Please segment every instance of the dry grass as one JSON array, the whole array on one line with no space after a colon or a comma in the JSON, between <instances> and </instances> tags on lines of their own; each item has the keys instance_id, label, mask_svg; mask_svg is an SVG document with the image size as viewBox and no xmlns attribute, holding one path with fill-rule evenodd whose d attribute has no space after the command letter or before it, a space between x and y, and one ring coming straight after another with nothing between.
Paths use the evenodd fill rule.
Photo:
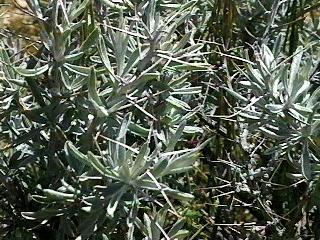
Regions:
<instances>
[{"instance_id":1,"label":"dry grass","mask_svg":"<svg viewBox=\"0 0 320 240\"><path fill-rule=\"evenodd\" d=\"M28 7L25 1L21 0L13 0L9 1L4 1L0 9L0 27L6 36L11 36L20 43L19 48L26 48L29 53L33 53L36 49L33 42L39 39L39 30L38 26L34 20L32 16L27 14L28 10Z\"/></svg>"}]
</instances>

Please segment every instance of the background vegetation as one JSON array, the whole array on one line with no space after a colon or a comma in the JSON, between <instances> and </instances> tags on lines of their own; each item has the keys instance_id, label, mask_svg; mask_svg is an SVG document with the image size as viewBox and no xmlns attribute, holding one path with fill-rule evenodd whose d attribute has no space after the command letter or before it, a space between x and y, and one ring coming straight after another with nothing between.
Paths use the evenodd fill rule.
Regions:
<instances>
[{"instance_id":1,"label":"background vegetation","mask_svg":"<svg viewBox=\"0 0 320 240\"><path fill-rule=\"evenodd\" d=\"M319 161L320 153L319 70L320 44L319 2L315 0L191 0L147 0L143 1L127 0L59 0L47 1L35 0L19 1L1 2L0 93L0 234L2 239L149 239L320 239L320 200Z\"/></svg>"}]
</instances>

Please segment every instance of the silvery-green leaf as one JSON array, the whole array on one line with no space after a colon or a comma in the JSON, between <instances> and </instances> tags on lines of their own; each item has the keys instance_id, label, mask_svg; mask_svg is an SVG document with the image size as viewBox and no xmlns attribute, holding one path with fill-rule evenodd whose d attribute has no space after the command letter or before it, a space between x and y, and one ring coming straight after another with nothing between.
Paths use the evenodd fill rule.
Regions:
<instances>
[{"instance_id":1,"label":"silvery-green leaf","mask_svg":"<svg viewBox=\"0 0 320 240\"><path fill-rule=\"evenodd\" d=\"M46 204L54 202L51 200L53 199L50 199L47 197L39 195L32 195L31 198L32 196L32 200L38 203L44 203Z\"/></svg>"},{"instance_id":2,"label":"silvery-green leaf","mask_svg":"<svg viewBox=\"0 0 320 240\"><path fill-rule=\"evenodd\" d=\"M269 87L271 91L273 97L277 98L279 95L281 90L279 85L280 83L280 82L286 86L287 79L288 77L288 73L289 65L286 65L280 69L278 75L274 77L274 80L270 83L271 85Z\"/></svg>"},{"instance_id":3,"label":"silvery-green leaf","mask_svg":"<svg viewBox=\"0 0 320 240\"><path fill-rule=\"evenodd\" d=\"M131 122L131 118L132 114L131 113L127 113L129 114L126 114L123 118L120 128L117 139L119 141L124 138L128 130L128 128Z\"/></svg>"},{"instance_id":4,"label":"silvery-green leaf","mask_svg":"<svg viewBox=\"0 0 320 240\"><path fill-rule=\"evenodd\" d=\"M184 95L193 94L197 94L201 93L202 89L201 85L196 87L185 87L187 88L174 89L173 93L172 91L171 94L172 95Z\"/></svg>"},{"instance_id":5,"label":"silvery-green leaf","mask_svg":"<svg viewBox=\"0 0 320 240\"><path fill-rule=\"evenodd\" d=\"M14 67L14 70L19 74L23 76L29 77L33 77L38 76L44 73L49 69L49 65L47 63L46 65L36 68L32 69L28 69L20 67Z\"/></svg>"},{"instance_id":6,"label":"silvery-green leaf","mask_svg":"<svg viewBox=\"0 0 320 240\"><path fill-rule=\"evenodd\" d=\"M71 154L73 156L78 160L86 165L91 167L97 171L101 174L108 177L115 179L117 179L117 178L114 173L113 173L105 167L102 164L91 152L90 153L89 151L87 156L82 153L74 146L72 142L68 141L67 141L65 145L65 150L67 154Z\"/></svg>"},{"instance_id":7,"label":"silvery-green leaf","mask_svg":"<svg viewBox=\"0 0 320 240\"><path fill-rule=\"evenodd\" d=\"M121 181L127 184L130 184L131 178L130 170L127 162L125 160L124 162L120 162L119 165L118 169L117 170L118 176L119 174L119 179L121 179Z\"/></svg>"},{"instance_id":8,"label":"silvery-green leaf","mask_svg":"<svg viewBox=\"0 0 320 240\"><path fill-rule=\"evenodd\" d=\"M166 189L165 192L167 195L178 200L183 201L191 201L195 198L194 197L192 194L186 193L171 189Z\"/></svg>"},{"instance_id":9,"label":"silvery-green leaf","mask_svg":"<svg viewBox=\"0 0 320 240\"><path fill-rule=\"evenodd\" d=\"M115 174L111 171L106 168L93 153L89 151L87 154L87 158L90 165L100 173L105 176L108 177L115 179L115 178L117 179Z\"/></svg>"},{"instance_id":10,"label":"silvery-green leaf","mask_svg":"<svg viewBox=\"0 0 320 240\"><path fill-rule=\"evenodd\" d=\"M204 131L203 128L194 126L186 125L183 131L183 132L189 134L201 133L201 135Z\"/></svg>"},{"instance_id":11,"label":"silvery-green leaf","mask_svg":"<svg viewBox=\"0 0 320 240\"><path fill-rule=\"evenodd\" d=\"M300 63L302 58L303 52L303 47L301 46L299 46L294 54L296 56L294 56L292 61L290 70L290 74L287 85L288 87L288 92L290 95L294 95L296 94L293 90L295 86L296 85L300 85L299 82L299 71Z\"/></svg>"},{"instance_id":12,"label":"silvery-green leaf","mask_svg":"<svg viewBox=\"0 0 320 240\"><path fill-rule=\"evenodd\" d=\"M69 14L70 21L73 21L75 19L85 11L87 7L89 2L91 1L89 0L83 0L85 1L80 1L80 2L79 6L76 6L72 8ZM73 3L76 3L76 1L73 1Z\"/></svg>"},{"instance_id":13,"label":"silvery-green leaf","mask_svg":"<svg viewBox=\"0 0 320 240\"><path fill-rule=\"evenodd\" d=\"M312 113L313 113L313 109L309 107L301 106L301 105L297 103L298 104L293 104L294 109L298 111L300 113L304 115L304 114L308 114L308 115Z\"/></svg>"},{"instance_id":14,"label":"silvery-green leaf","mask_svg":"<svg viewBox=\"0 0 320 240\"><path fill-rule=\"evenodd\" d=\"M179 230L177 233L172 236L172 239L180 239L178 240L182 239L180 240L187 238L190 234L191 233L187 230L183 229L184 230Z\"/></svg>"},{"instance_id":15,"label":"silvery-green leaf","mask_svg":"<svg viewBox=\"0 0 320 240\"><path fill-rule=\"evenodd\" d=\"M75 199L75 195L73 194L66 193L58 191L57 191L50 189L43 189L44 195L49 199L52 201L61 200L73 200Z\"/></svg>"},{"instance_id":16,"label":"silvery-green leaf","mask_svg":"<svg viewBox=\"0 0 320 240\"><path fill-rule=\"evenodd\" d=\"M127 9L125 7L118 4L112 2L112 0L99 0L101 3L107 7L108 7L115 10L123 10Z\"/></svg>"},{"instance_id":17,"label":"silvery-green leaf","mask_svg":"<svg viewBox=\"0 0 320 240\"><path fill-rule=\"evenodd\" d=\"M315 91L313 91L309 99L308 98L307 107L311 107L318 103L318 102L320 98L320 86L318 87L317 87Z\"/></svg>"},{"instance_id":18,"label":"silvery-green leaf","mask_svg":"<svg viewBox=\"0 0 320 240\"><path fill-rule=\"evenodd\" d=\"M132 123L129 126L129 130L133 133L139 136L143 137L147 137L150 131L149 129L145 128L138 124Z\"/></svg>"},{"instance_id":19,"label":"silvery-green leaf","mask_svg":"<svg viewBox=\"0 0 320 240\"><path fill-rule=\"evenodd\" d=\"M96 43L99 38L99 28L97 27L96 26L93 30L85 40L82 44L80 48L80 51L85 51L90 47Z\"/></svg>"},{"instance_id":20,"label":"silvery-green leaf","mask_svg":"<svg viewBox=\"0 0 320 240\"><path fill-rule=\"evenodd\" d=\"M227 87L223 88L231 95L239 100L244 101L242 102L247 102L248 100L248 99L244 97L235 91L229 88L225 88Z\"/></svg>"},{"instance_id":21,"label":"silvery-green leaf","mask_svg":"<svg viewBox=\"0 0 320 240\"><path fill-rule=\"evenodd\" d=\"M144 222L148 235L148 236L152 237L151 221L150 217L145 213L144 212L143 219L144 217Z\"/></svg>"},{"instance_id":22,"label":"silvery-green leaf","mask_svg":"<svg viewBox=\"0 0 320 240\"><path fill-rule=\"evenodd\" d=\"M278 134L272 131L271 130L264 127L259 127L259 128L264 135L265 133L265 135L274 139L282 139L283 137L278 135Z\"/></svg>"},{"instance_id":23,"label":"silvery-green leaf","mask_svg":"<svg viewBox=\"0 0 320 240\"><path fill-rule=\"evenodd\" d=\"M0 48L0 58L3 62L4 63L1 67L6 77L11 79L15 79L16 75L15 69L11 67L12 65L11 60L8 54L8 53L5 49L3 45L1 43Z\"/></svg>"},{"instance_id":24,"label":"silvery-green leaf","mask_svg":"<svg viewBox=\"0 0 320 240\"><path fill-rule=\"evenodd\" d=\"M179 59L183 58L187 58L200 56L204 56L206 54L199 51L203 48L203 44L195 44L193 45L188 47L182 50L181 50L173 55L175 57Z\"/></svg>"},{"instance_id":25,"label":"silvery-green leaf","mask_svg":"<svg viewBox=\"0 0 320 240\"><path fill-rule=\"evenodd\" d=\"M303 84L297 84L293 89L294 95L292 95L292 101L295 102L295 101L298 97L304 93L305 95L309 92L308 91L310 84L310 82L308 81L307 81L300 82Z\"/></svg>"},{"instance_id":26,"label":"silvery-green leaf","mask_svg":"<svg viewBox=\"0 0 320 240\"><path fill-rule=\"evenodd\" d=\"M147 164L148 159L148 155L150 150L148 146L148 143L144 143L141 147L139 152L134 162L133 161L133 165L130 170L131 174L131 176L133 179L135 178L146 170L149 164Z\"/></svg>"},{"instance_id":27,"label":"silvery-green leaf","mask_svg":"<svg viewBox=\"0 0 320 240\"><path fill-rule=\"evenodd\" d=\"M238 116L241 116L248 119L256 120L260 120L261 118L259 115L247 113L246 112L242 112L238 114L240 115Z\"/></svg>"},{"instance_id":28,"label":"silvery-green leaf","mask_svg":"<svg viewBox=\"0 0 320 240\"><path fill-rule=\"evenodd\" d=\"M170 160L168 165L166 168L166 170L161 173L162 176L173 173L175 170L180 169L178 170L184 169L187 171L192 164L198 159L199 154L197 150L194 150L194 151L186 153L178 157L174 157L171 159Z\"/></svg>"},{"instance_id":29,"label":"silvery-green leaf","mask_svg":"<svg viewBox=\"0 0 320 240\"><path fill-rule=\"evenodd\" d=\"M65 56L64 59L65 61L69 61L70 62L75 61L81 59L82 56L83 58L84 52L78 52L76 53L70 54Z\"/></svg>"},{"instance_id":30,"label":"silvery-green leaf","mask_svg":"<svg viewBox=\"0 0 320 240\"><path fill-rule=\"evenodd\" d=\"M180 108L184 110L189 110L191 109L189 105L186 103L178 99L173 97L174 96L168 96L170 97L166 98L166 101L175 106L176 107Z\"/></svg>"},{"instance_id":31,"label":"silvery-green leaf","mask_svg":"<svg viewBox=\"0 0 320 240\"><path fill-rule=\"evenodd\" d=\"M247 81L243 80L244 81L239 81L239 85L240 84L243 86L249 87L253 84L252 83L251 81Z\"/></svg>"},{"instance_id":32,"label":"silvery-green leaf","mask_svg":"<svg viewBox=\"0 0 320 240\"><path fill-rule=\"evenodd\" d=\"M62 82L65 87L69 90L71 90L70 79L68 74L66 74L59 66L58 71L58 72L60 76Z\"/></svg>"},{"instance_id":33,"label":"silvery-green leaf","mask_svg":"<svg viewBox=\"0 0 320 240\"><path fill-rule=\"evenodd\" d=\"M74 73L84 76L89 76L91 72L91 68L87 67L74 65L69 63L65 63L64 65L63 63L63 67Z\"/></svg>"},{"instance_id":34,"label":"silvery-green leaf","mask_svg":"<svg viewBox=\"0 0 320 240\"><path fill-rule=\"evenodd\" d=\"M173 151L176 144L181 137L183 133L183 131L186 125L186 121L182 121L176 130L174 134L168 138L168 142L166 144L166 152L170 152Z\"/></svg>"},{"instance_id":35,"label":"silvery-green leaf","mask_svg":"<svg viewBox=\"0 0 320 240\"><path fill-rule=\"evenodd\" d=\"M275 59L272 52L271 51L264 43L262 46L262 54L264 58L265 65L270 69L274 68L275 66Z\"/></svg>"},{"instance_id":36,"label":"silvery-green leaf","mask_svg":"<svg viewBox=\"0 0 320 240\"><path fill-rule=\"evenodd\" d=\"M92 67L91 72L91 73L89 76L89 98L92 102L95 107L100 114L101 112L100 116L108 116L109 114L98 94L96 85L97 81L95 70Z\"/></svg>"},{"instance_id":37,"label":"silvery-green leaf","mask_svg":"<svg viewBox=\"0 0 320 240\"><path fill-rule=\"evenodd\" d=\"M86 77L85 77L81 75L80 75L75 78L73 78L73 80L71 84L71 90L72 88L74 92L75 91L82 87L83 87L86 82Z\"/></svg>"},{"instance_id":38,"label":"silvery-green leaf","mask_svg":"<svg viewBox=\"0 0 320 240\"><path fill-rule=\"evenodd\" d=\"M107 207L107 213L111 216L109 217L113 217L118 205L120 200L123 195L127 190L128 189L127 186L123 186L117 194L116 194L111 198Z\"/></svg>"},{"instance_id":39,"label":"silvery-green leaf","mask_svg":"<svg viewBox=\"0 0 320 240\"><path fill-rule=\"evenodd\" d=\"M288 112L290 116L291 116L297 120L299 121L306 122L308 118L308 116L311 114L307 111L306 113L305 110L308 110L301 107L301 108L296 104L295 108L289 108L289 112ZM299 111L295 109L296 107L302 111Z\"/></svg>"},{"instance_id":40,"label":"silvery-green leaf","mask_svg":"<svg viewBox=\"0 0 320 240\"><path fill-rule=\"evenodd\" d=\"M191 38L192 33L191 31L187 33L181 38L181 40L174 45L172 46L172 50L178 54L181 49L184 50L184 47L190 42L190 38Z\"/></svg>"},{"instance_id":41,"label":"silvery-green leaf","mask_svg":"<svg viewBox=\"0 0 320 240\"><path fill-rule=\"evenodd\" d=\"M135 181L135 186L138 187L148 190L156 191L160 191L160 190L155 182L151 180L147 179L140 179ZM167 188L167 186L163 184L160 183L160 186L163 188Z\"/></svg>"},{"instance_id":42,"label":"silvery-green leaf","mask_svg":"<svg viewBox=\"0 0 320 240\"><path fill-rule=\"evenodd\" d=\"M65 187L68 192L71 192L75 194L80 194L80 190L76 190L73 186L69 184L63 179L61 179L61 182L64 187Z\"/></svg>"},{"instance_id":43,"label":"silvery-green leaf","mask_svg":"<svg viewBox=\"0 0 320 240\"><path fill-rule=\"evenodd\" d=\"M300 180L304 177L303 174L293 173L286 173L286 176L291 179L298 180Z\"/></svg>"},{"instance_id":44,"label":"silvery-green leaf","mask_svg":"<svg viewBox=\"0 0 320 240\"><path fill-rule=\"evenodd\" d=\"M126 58L129 39L129 34L126 33L120 30L126 30L126 26L125 22L126 20L123 15L124 13L120 10L118 21L118 30L113 31L111 28L108 28L108 31L113 44L113 50L117 65L117 74L118 76L122 76L124 71Z\"/></svg>"},{"instance_id":45,"label":"silvery-green leaf","mask_svg":"<svg viewBox=\"0 0 320 240\"><path fill-rule=\"evenodd\" d=\"M136 67L140 60L145 58L148 51L148 49L146 48L141 51L140 50L139 48L138 48L134 50L129 57L123 72L123 76L124 75L128 73L135 67Z\"/></svg>"},{"instance_id":46,"label":"silvery-green leaf","mask_svg":"<svg viewBox=\"0 0 320 240\"><path fill-rule=\"evenodd\" d=\"M139 77L139 80L143 82L143 81L147 81L155 79L159 79L160 75L160 73L158 72L148 72L150 73L145 73Z\"/></svg>"},{"instance_id":47,"label":"silvery-green leaf","mask_svg":"<svg viewBox=\"0 0 320 240\"><path fill-rule=\"evenodd\" d=\"M106 44L104 40L103 36L100 36L97 47L98 47L100 57L103 63L106 68L107 72L114 78L115 78L114 70L113 69L110 62L108 55L108 51L106 47Z\"/></svg>"},{"instance_id":48,"label":"silvery-green leaf","mask_svg":"<svg viewBox=\"0 0 320 240\"><path fill-rule=\"evenodd\" d=\"M283 111L284 107L284 105L280 104L268 104L264 106L271 112L274 113L278 113Z\"/></svg>"},{"instance_id":49,"label":"silvery-green leaf","mask_svg":"<svg viewBox=\"0 0 320 240\"><path fill-rule=\"evenodd\" d=\"M73 144L72 142L68 141L65 144L65 150L67 154L67 155L71 155L75 157L78 160L84 163L86 163L87 159L86 161L86 156L77 149L76 148Z\"/></svg>"},{"instance_id":50,"label":"silvery-green leaf","mask_svg":"<svg viewBox=\"0 0 320 240\"><path fill-rule=\"evenodd\" d=\"M65 208L59 209L51 208L53 209L44 209L37 212L21 212L21 215L25 218L29 220L39 220L50 219L51 217L60 216L64 214L69 210Z\"/></svg>"},{"instance_id":51,"label":"silvery-green leaf","mask_svg":"<svg viewBox=\"0 0 320 240\"><path fill-rule=\"evenodd\" d=\"M259 85L259 86L264 87L265 85L263 78L261 74L258 70L253 68L250 64L246 64L248 65L245 65L248 72L251 78L251 80L252 80Z\"/></svg>"},{"instance_id":52,"label":"silvery-green leaf","mask_svg":"<svg viewBox=\"0 0 320 240\"><path fill-rule=\"evenodd\" d=\"M181 85L184 86L184 83L189 80L188 79L189 74L187 73L186 73L182 74L183 75L176 77L178 78L174 78L171 80L170 81L168 85L171 87L180 87Z\"/></svg>"},{"instance_id":53,"label":"silvery-green leaf","mask_svg":"<svg viewBox=\"0 0 320 240\"><path fill-rule=\"evenodd\" d=\"M157 178L161 177L163 172L167 169L168 165L168 160L166 159L162 159L164 160L161 160L156 164L155 165L153 168L152 173L155 177L156 178Z\"/></svg>"},{"instance_id":54,"label":"silvery-green leaf","mask_svg":"<svg viewBox=\"0 0 320 240\"><path fill-rule=\"evenodd\" d=\"M186 221L185 219L179 219L178 221L174 223L174 224L168 233L168 236L172 238L176 234L179 232L184 225Z\"/></svg>"},{"instance_id":55,"label":"silvery-green leaf","mask_svg":"<svg viewBox=\"0 0 320 240\"><path fill-rule=\"evenodd\" d=\"M164 59L169 60L169 62L178 63L171 67L168 66L168 68L171 68L177 70L190 70L188 71L195 70L208 70L210 66L209 64L201 63L192 63L185 61L179 59L171 56L167 56L166 54L158 53L157 56Z\"/></svg>"},{"instance_id":56,"label":"silvery-green leaf","mask_svg":"<svg viewBox=\"0 0 320 240\"><path fill-rule=\"evenodd\" d=\"M30 3L30 5L32 10L36 17L37 15L39 18L43 18L43 16L41 8L38 0L30 0L31 5Z\"/></svg>"}]
</instances>

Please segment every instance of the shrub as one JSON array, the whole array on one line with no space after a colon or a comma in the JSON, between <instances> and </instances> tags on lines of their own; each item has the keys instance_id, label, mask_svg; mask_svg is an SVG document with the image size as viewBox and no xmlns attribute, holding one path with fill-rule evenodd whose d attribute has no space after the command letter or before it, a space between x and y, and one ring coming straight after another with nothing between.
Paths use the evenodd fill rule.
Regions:
<instances>
[{"instance_id":1,"label":"shrub","mask_svg":"<svg viewBox=\"0 0 320 240\"><path fill-rule=\"evenodd\" d=\"M144 235L148 239L160 239L161 232L167 236L177 236L180 240L187 236L187 231L182 231L183 222L180 211L185 201L193 200L193 196L189 194L187 184L180 182L185 177L179 173L190 170L204 144L186 150L180 143L191 135L201 133L201 129L187 124L194 119L194 112L190 105L202 88L189 81L191 73L207 70L200 51L202 44L194 42L195 27L192 23L192 16L197 10L196 1L173 5L152 1L145 1L138 4L116 5L108 1L95 2L87 1L55 1L48 4L36 1L28 1L31 14L37 19L41 30L41 44L35 55L16 55L21 49L13 49L2 43L1 53L2 87L2 118L1 125L3 144L1 171L3 200L1 206L1 214L4 219L3 234L9 238L19 238L86 239L90 237L116 239ZM170 211L173 219L178 219L178 223L167 233L163 230L166 211ZM160 213L151 214L161 208Z\"/></svg>"},{"instance_id":2,"label":"shrub","mask_svg":"<svg viewBox=\"0 0 320 240\"><path fill-rule=\"evenodd\" d=\"M0 52L0 131L0 236L5 239L144 239L319 239L319 92L319 22L316 17L319 4L315 0L256 1L210 0L174 1L164 0L124 1L108 0L56 0L50 1L28 0L20 12L34 23L32 36L26 36L25 27L1 31Z\"/></svg>"}]
</instances>

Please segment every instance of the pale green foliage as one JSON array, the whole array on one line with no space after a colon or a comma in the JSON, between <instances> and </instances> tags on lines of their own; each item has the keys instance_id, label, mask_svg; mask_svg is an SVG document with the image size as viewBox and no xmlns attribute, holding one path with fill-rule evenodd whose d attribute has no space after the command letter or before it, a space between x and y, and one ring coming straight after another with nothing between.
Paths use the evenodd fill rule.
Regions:
<instances>
[{"instance_id":1,"label":"pale green foliage","mask_svg":"<svg viewBox=\"0 0 320 240\"><path fill-rule=\"evenodd\" d=\"M52 218L60 217L59 232L55 236L56 240L71 237L86 239L92 236L106 238L110 232L100 230L106 221L113 219L114 224L119 224L117 218L124 224L130 215L140 213L141 203L147 208L149 200L152 206L165 202L173 212L177 211L171 202L176 199L183 202L191 201L195 196L178 190L178 185L169 184L162 180L168 175L175 175L191 170L204 144L191 149L176 149L176 145L182 140L187 128L189 134L200 130L185 124L194 118L194 112L187 102L202 91L200 86L192 86L188 79L193 71L208 71L208 65L204 62L200 51L203 45L194 41L195 26L189 24L191 15L197 10L196 1L175 5L168 9L163 5L159 10L157 1L145 1L138 3L115 4L110 1L53 1L48 4L33 0L28 2L32 14L39 19L42 41L36 57L30 56L16 63L12 61L13 53L2 44L1 53L2 84L8 97L6 108L1 108L4 115L2 128L5 138L12 140L11 150L1 153L8 161L18 155L21 163L17 165L16 171L24 171L24 175L33 179L29 185L28 204L38 206L22 210L21 216L38 224L44 221L53 224ZM134 239L137 223L142 232L145 227L152 233L151 239L160 239L163 229L159 232L157 219L150 225L146 222L146 227L132 216L127 223L129 238ZM9 167L5 164L2 171L4 179L9 179ZM169 235L181 235L179 224ZM179 36L181 30L187 32L183 38ZM39 181L41 177L50 178L43 182ZM146 211L144 219L150 219ZM127 226L119 225L121 231Z\"/></svg>"},{"instance_id":2,"label":"pale green foliage","mask_svg":"<svg viewBox=\"0 0 320 240\"><path fill-rule=\"evenodd\" d=\"M34 20L39 36L32 38L1 29L0 59L0 238L8 239L101 240L126 239L130 240L235 239L320 239L319 162L319 131L320 127L319 98L319 21L315 11L320 5L314 0L287 0L281 1L257 0L122 0L27 0L28 7L20 10Z\"/></svg>"}]
</instances>

